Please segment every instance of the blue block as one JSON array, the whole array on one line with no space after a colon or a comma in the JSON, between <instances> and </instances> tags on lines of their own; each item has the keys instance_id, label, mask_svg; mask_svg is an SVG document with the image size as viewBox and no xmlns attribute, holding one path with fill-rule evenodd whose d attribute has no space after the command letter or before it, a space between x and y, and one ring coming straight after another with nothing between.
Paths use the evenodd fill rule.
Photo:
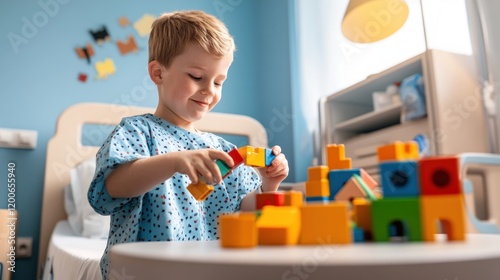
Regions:
<instances>
[{"instance_id":1,"label":"blue block","mask_svg":"<svg viewBox=\"0 0 500 280\"><path fill-rule=\"evenodd\" d=\"M382 188L384 198L391 197L416 197L420 196L419 173L417 161L396 161L392 162L384 162L379 164Z\"/></svg>"},{"instance_id":2,"label":"blue block","mask_svg":"<svg viewBox=\"0 0 500 280\"><path fill-rule=\"evenodd\" d=\"M265 166L270 166L272 162L276 157L277 156L273 154L272 149L266 148L265 151L266 155L265 153Z\"/></svg>"},{"instance_id":3,"label":"blue block","mask_svg":"<svg viewBox=\"0 0 500 280\"><path fill-rule=\"evenodd\" d=\"M328 199L333 200L336 195L348 180L355 174L361 176L361 173L359 168L355 168L351 169L333 170L332 170L328 172L329 183L330 185L330 195Z\"/></svg>"},{"instance_id":4,"label":"blue block","mask_svg":"<svg viewBox=\"0 0 500 280\"><path fill-rule=\"evenodd\" d=\"M361 243L365 241L364 232L362 229L356 226L352 228L353 238L354 242L357 243Z\"/></svg>"},{"instance_id":5,"label":"blue block","mask_svg":"<svg viewBox=\"0 0 500 280\"><path fill-rule=\"evenodd\" d=\"M325 197L327 196L323 197L306 197L306 203L325 203L325 204L329 202L329 197Z\"/></svg>"}]
</instances>

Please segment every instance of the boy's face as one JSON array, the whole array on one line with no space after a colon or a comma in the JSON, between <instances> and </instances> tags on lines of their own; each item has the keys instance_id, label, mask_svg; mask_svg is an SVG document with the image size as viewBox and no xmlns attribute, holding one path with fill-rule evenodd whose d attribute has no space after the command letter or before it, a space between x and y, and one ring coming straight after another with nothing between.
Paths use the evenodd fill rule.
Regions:
<instances>
[{"instance_id":1,"label":"boy's face","mask_svg":"<svg viewBox=\"0 0 500 280\"><path fill-rule=\"evenodd\" d=\"M232 54L220 58L208 53L196 44L190 43L186 47L183 53L174 58L168 68L160 65L161 71L161 77L158 83L159 102L157 110L155 114L164 119L178 126L189 130L193 130L193 122L198 121L220 101L222 89L222 85L227 76L228 70L232 62L233 58Z\"/></svg>"}]
</instances>

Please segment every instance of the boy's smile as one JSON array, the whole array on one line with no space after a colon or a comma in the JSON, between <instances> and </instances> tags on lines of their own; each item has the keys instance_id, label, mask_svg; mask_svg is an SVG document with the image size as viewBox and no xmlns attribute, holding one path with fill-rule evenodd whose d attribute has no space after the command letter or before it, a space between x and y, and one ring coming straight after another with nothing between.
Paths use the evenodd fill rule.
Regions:
<instances>
[{"instance_id":1,"label":"boy's smile","mask_svg":"<svg viewBox=\"0 0 500 280\"><path fill-rule=\"evenodd\" d=\"M218 57L207 52L195 43L188 43L182 53L174 58L168 68L153 60L149 65L150 76L158 86L159 102L155 115L160 117L178 126L190 131L194 131L193 123L199 120L208 112L220 101L222 90L222 85L226 78L228 70L232 62L233 58L232 53L222 57Z\"/></svg>"}]
</instances>

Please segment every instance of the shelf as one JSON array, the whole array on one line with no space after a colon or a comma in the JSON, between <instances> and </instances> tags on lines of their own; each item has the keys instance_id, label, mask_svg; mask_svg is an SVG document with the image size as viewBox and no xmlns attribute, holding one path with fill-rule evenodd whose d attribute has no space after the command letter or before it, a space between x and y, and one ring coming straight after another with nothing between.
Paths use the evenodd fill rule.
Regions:
<instances>
[{"instance_id":1,"label":"shelf","mask_svg":"<svg viewBox=\"0 0 500 280\"><path fill-rule=\"evenodd\" d=\"M400 122L401 111L402 105L398 104L381 110L371 112L351 119L340 123L335 126L335 129L341 131L346 131L356 133L366 133L401 123Z\"/></svg>"}]
</instances>

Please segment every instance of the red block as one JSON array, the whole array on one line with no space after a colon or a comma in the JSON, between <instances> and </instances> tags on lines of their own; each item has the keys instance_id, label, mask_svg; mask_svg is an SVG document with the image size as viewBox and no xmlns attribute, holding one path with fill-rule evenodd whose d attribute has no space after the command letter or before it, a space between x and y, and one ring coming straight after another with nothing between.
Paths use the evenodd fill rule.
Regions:
<instances>
[{"instance_id":1,"label":"red block","mask_svg":"<svg viewBox=\"0 0 500 280\"><path fill-rule=\"evenodd\" d=\"M265 206L269 205L276 206L284 206L285 202L285 196L284 192L269 192L265 193L260 193L256 195L256 210L260 210Z\"/></svg>"},{"instance_id":2,"label":"red block","mask_svg":"<svg viewBox=\"0 0 500 280\"><path fill-rule=\"evenodd\" d=\"M234 149L228 152L228 153L232 158L234 162L234 166L232 167L233 169L237 167L239 165L243 163L244 163L244 159L239 152L237 148L234 148Z\"/></svg>"},{"instance_id":3,"label":"red block","mask_svg":"<svg viewBox=\"0 0 500 280\"><path fill-rule=\"evenodd\" d=\"M454 156L448 157L438 157L424 158L419 161L419 167L421 187L421 195L437 195L458 194L462 194L461 187L459 169L459 158Z\"/></svg>"}]
</instances>

